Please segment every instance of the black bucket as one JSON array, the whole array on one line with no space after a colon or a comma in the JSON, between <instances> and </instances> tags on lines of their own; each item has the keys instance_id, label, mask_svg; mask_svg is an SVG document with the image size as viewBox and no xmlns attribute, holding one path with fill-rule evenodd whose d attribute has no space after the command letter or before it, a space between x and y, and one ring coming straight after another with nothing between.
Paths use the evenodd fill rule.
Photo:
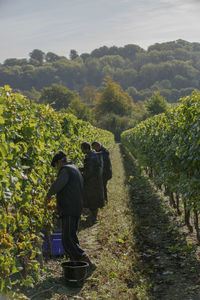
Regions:
<instances>
[{"instance_id":1,"label":"black bucket","mask_svg":"<svg viewBox=\"0 0 200 300\"><path fill-rule=\"evenodd\" d=\"M66 283L71 286L79 286L83 284L85 278L86 278L89 265L87 262L81 262L83 261L78 262L74 261L74 262L69 261L71 262L66 262L62 263L63 272Z\"/></svg>"}]
</instances>

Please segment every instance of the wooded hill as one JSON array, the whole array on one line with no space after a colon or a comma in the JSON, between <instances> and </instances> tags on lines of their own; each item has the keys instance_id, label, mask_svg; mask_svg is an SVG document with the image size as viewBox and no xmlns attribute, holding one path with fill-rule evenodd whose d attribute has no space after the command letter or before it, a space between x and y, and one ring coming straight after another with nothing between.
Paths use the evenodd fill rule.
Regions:
<instances>
[{"instance_id":1,"label":"wooded hill","mask_svg":"<svg viewBox=\"0 0 200 300\"><path fill-rule=\"evenodd\" d=\"M102 81L108 75L126 91L128 92L135 102L151 97L154 90L159 90L161 94L170 103L176 102L179 98L188 95L195 89L199 89L200 83L200 43L192 43L182 40L178 40L164 43L158 43L151 46L146 50L134 44L130 44L123 47L108 47L104 46L94 50L90 54L86 53L79 55L76 50L71 50L69 59L51 52L45 53L38 49L33 50L29 55L30 59L22 59L10 58L5 60L3 64L0 64L0 86L7 84L13 88L22 91L31 91L37 98L37 91L41 91L44 87L48 87L55 83L62 85L71 90L76 90L82 96L83 90L86 86L95 87L100 91L102 90Z\"/></svg>"}]
</instances>

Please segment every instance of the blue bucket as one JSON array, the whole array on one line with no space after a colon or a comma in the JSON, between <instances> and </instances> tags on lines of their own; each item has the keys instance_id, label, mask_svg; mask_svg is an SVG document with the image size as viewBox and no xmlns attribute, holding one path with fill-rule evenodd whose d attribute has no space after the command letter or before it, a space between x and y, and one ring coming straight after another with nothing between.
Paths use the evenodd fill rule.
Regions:
<instances>
[{"instance_id":1,"label":"blue bucket","mask_svg":"<svg viewBox=\"0 0 200 300\"><path fill-rule=\"evenodd\" d=\"M54 230L52 235L50 236L51 254L55 256L64 255L65 253L63 248L62 239L62 231L60 230ZM43 247L43 253L44 255L47 251L47 242L45 233L43 232L44 235L43 240L44 238Z\"/></svg>"}]
</instances>

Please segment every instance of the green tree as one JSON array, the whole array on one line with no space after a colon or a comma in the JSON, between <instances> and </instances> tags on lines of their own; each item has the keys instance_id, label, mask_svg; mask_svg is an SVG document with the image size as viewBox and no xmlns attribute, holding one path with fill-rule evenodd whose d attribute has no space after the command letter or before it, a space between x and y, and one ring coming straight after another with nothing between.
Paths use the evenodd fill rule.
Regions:
<instances>
[{"instance_id":1,"label":"green tree","mask_svg":"<svg viewBox=\"0 0 200 300\"><path fill-rule=\"evenodd\" d=\"M34 78L35 88L37 88L37 90L41 90L44 86L45 87L49 86L55 83L59 83L56 78L56 72L55 68L53 68L51 64L45 64L41 66L37 68L36 67L33 76Z\"/></svg>"},{"instance_id":2,"label":"green tree","mask_svg":"<svg viewBox=\"0 0 200 300\"><path fill-rule=\"evenodd\" d=\"M85 62L86 74L88 82L88 85L96 86L100 85L100 84L102 80L102 74L100 68L100 64L99 59L94 58L92 57L88 57Z\"/></svg>"},{"instance_id":3,"label":"green tree","mask_svg":"<svg viewBox=\"0 0 200 300\"><path fill-rule=\"evenodd\" d=\"M60 57L56 54L52 52L48 52L45 57L46 61L48 62L52 62L57 61Z\"/></svg>"},{"instance_id":4,"label":"green tree","mask_svg":"<svg viewBox=\"0 0 200 300\"><path fill-rule=\"evenodd\" d=\"M99 48L92 51L91 54L92 57L99 58L101 57L109 54L109 48L107 46L103 46Z\"/></svg>"},{"instance_id":5,"label":"green tree","mask_svg":"<svg viewBox=\"0 0 200 300\"><path fill-rule=\"evenodd\" d=\"M134 126L135 124L135 120L133 117L133 102L131 97L128 93L123 91L119 84L115 83L111 78L107 77L104 82L105 86L104 90L97 97L96 105L94 109L97 122L97 126L110 131L115 134L115 138L118 142L121 132L125 130Z\"/></svg>"},{"instance_id":6,"label":"green tree","mask_svg":"<svg viewBox=\"0 0 200 300\"><path fill-rule=\"evenodd\" d=\"M32 101L38 102L41 94L40 93L40 92L36 90L36 89L32 87L32 89L30 90L26 90L22 91L23 95L27 97L29 100L34 100Z\"/></svg>"},{"instance_id":7,"label":"green tree","mask_svg":"<svg viewBox=\"0 0 200 300\"><path fill-rule=\"evenodd\" d=\"M140 70L139 75L141 81L142 87L142 89L147 88L149 88L154 82L158 80L159 65L153 64L154 63L150 63L143 65Z\"/></svg>"},{"instance_id":8,"label":"green tree","mask_svg":"<svg viewBox=\"0 0 200 300\"><path fill-rule=\"evenodd\" d=\"M42 51L38 49L34 49L33 51L29 53L30 59L36 60L39 61L40 64L42 64L44 60L45 56L45 53Z\"/></svg>"},{"instance_id":9,"label":"green tree","mask_svg":"<svg viewBox=\"0 0 200 300\"><path fill-rule=\"evenodd\" d=\"M136 121L128 116L122 116L112 113L108 114L106 114L101 117L98 121L98 127L105 129L113 133L116 141L120 141L120 136L122 132L135 126L136 125Z\"/></svg>"},{"instance_id":10,"label":"green tree","mask_svg":"<svg viewBox=\"0 0 200 300\"><path fill-rule=\"evenodd\" d=\"M71 51L70 49L70 60L74 60L79 57L78 52L76 50L72 49Z\"/></svg>"},{"instance_id":11,"label":"green tree","mask_svg":"<svg viewBox=\"0 0 200 300\"><path fill-rule=\"evenodd\" d=\"M139 93L137 89L133 86L130 87L126 90L131 97L132 97L133 101L133 102L137 102L139 99Z\"/></svg>"},{"instance_id":12,"label":"green tree","mask_svg":"<svg viewBox=\"0 0 200 300\"><path fill-rule=\"evenodd\" d=\"M127 89L129 87L133 86L133 85L137 79L137 73L135 69L125 69L125 70L121 68L116 71L114 75L114 79L118 82L119 82L123 89Z\"/></svg>"},{"instance_id":13,"label":"green tree","mask_svg":"<svg viewBox=\"0 0 200 300\"><path fill-rule=\"evenodd\" d=\"M4 66L12 66L17 65L21 66L23 65L27 65L27 59L23 59L9 58L11 59L6 59L4 62Z\"/></svg>"},{"instance_id":14,"label":"green tree","mask_svg":"<svg viewBox=\"0 0 200 300\"><path fill-rule=\"evenodd\" d=\"M159 91L155 91L152 96L152 97L145 101L145 106L149 115L151 116L156 115L160 113L161 113L165 112L168 108L168 106L169 106L167 102L163 96L161 96Z\"/></svg>"},{"instance_id":15,"label":"green tree","mask_svg":"<svg viewBox=\"0 0 200 300\"><path fill-rule=\"evenodd\" d=\"M90 54L86 53L82 53L80 56L85 63L85 60L90 57Z\"/></svg>"},{"instance_id":16,"label":"green tree","mask_svg":"<svg viewBox=\"0 0 200 300\"><path fill-rule=\"evenodd\" d=\"M67 88L61 85L57 84L52 84L52 86L48 87L42 89L41 94L41 96L39 100L40 103L48 104L52 104L50 105L57 110L59 110L63 108L67 108L70 102L76 97L77 97L77 94L76 94Z\"/></svg>"},{"instance_id":17,"label":"green tree","mask_svg":"<svg viewBox=\"0 0 200 300\"><path fill-rule=\"evenodd\" d=\"M85 121L94 122L94 120L92 115L92 111L86 103L81 102L79 98L77 97L70 102L70 103L67 109L67 112L70 113L74 114L77 118Z\"/></svg>"},{"instance_id":18,"label":"green tree","mask_svg":"<svg viewBox=\"0 0 200 300\"><path fill-rule=\"evenodd\" d=\"M82 98L83 102L84 102L91 106L94 105L95 100L97 96L97 88L93 86L85 86L82 91Z\"/></svg>"},{"instance_id":19,"label":"green tree","mask_svg":"<svg viewBox=\"0 0 200 300\"><path fill-rule=\"evenodd\" d=\"M133 118L137 124L138 123L139 123L146 118L147 113L146 108L143 101L139 101L136 103L134 103L133 112Z\"/></svg>"},{"instance_id":20,"label":"green tree","mask_svg":"<svg viewBox=\"0 0 200 300\"><path fill-rule=\"evenodd\" d=\"M105 88L102 93L100 93L97 99L95 110L97 116L102 115L109 113L112 113L123 116L124 115L131 115L133 107L133 104L131 96L126 92L123 91L119 84L115 83L111 78L107 77L105 80Z\"/></svg>"},{"instance_id":21,"label":"green tree","mask_svg":"<svg viewBox=\"0 0 200 300\"><path fill-rule=\"evenodd\" d=\"M180 75L176 75L174 78L173 83L174 87L178 88L179 89L186 87L187 87L188 83L188 80L184 77Z\"/></svg>"},{"instance_id":22,"label":"green tree","mask_svg":"<svg viewBox=\"0 0 200 300\"><path fill-rule=\"evenodd\" d=\"M39 67L41 64L39 60L32 58L30 58L29 63L30 64L36 67Z\"/></svg>"},{"instance_id":23,"label":"green tree","mask_svg":"<svg viewBox=\"0 0 200 300\"><path fill-rule=\"evenodd\" d=\"M139 53L143 53L146 51L144 50L138 46L133 44L129 44L127 45L126 45L122 48L120 49L120 53L122 57L127 58L132 61L134 60L138 52Z\"/></svg>"},{"instance_id":24,"label":"green tree","mask_svg":"<svg viewBox=\"0 0 200 300\"><path fill-rule=\"evenodd\" d=\"M104 56L100 58L99 59L99 60L101 67L104 67L108 65L111 67L116 69L117 68L123 68L123 67L125 64L125 60L119 55L108 55Z\"/></svg>"}]
</instances>

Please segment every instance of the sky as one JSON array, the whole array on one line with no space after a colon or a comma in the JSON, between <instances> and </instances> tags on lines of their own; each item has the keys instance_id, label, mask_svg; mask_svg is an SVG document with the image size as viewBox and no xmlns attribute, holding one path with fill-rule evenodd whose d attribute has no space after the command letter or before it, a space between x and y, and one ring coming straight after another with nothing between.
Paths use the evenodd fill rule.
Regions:
<instances>
[{"instance_id":1,"label":"sky","mask_svg":"<svg viewBox=\"0 0 200 300\"><path fill-rule=\"evenodd\" d=\"M145 49L154 44L181 39L191 42L200 42L200 0L0 0L0 63L3 63L6 58L28 58L30 52L34 49L39 49L46 53L51 52L68 57L71 49L75 49L79 55L83 53L89 53L95 49L104 46L113 46L122 47L128 44L135 44Z\"/></svg>"}]
</instances>

